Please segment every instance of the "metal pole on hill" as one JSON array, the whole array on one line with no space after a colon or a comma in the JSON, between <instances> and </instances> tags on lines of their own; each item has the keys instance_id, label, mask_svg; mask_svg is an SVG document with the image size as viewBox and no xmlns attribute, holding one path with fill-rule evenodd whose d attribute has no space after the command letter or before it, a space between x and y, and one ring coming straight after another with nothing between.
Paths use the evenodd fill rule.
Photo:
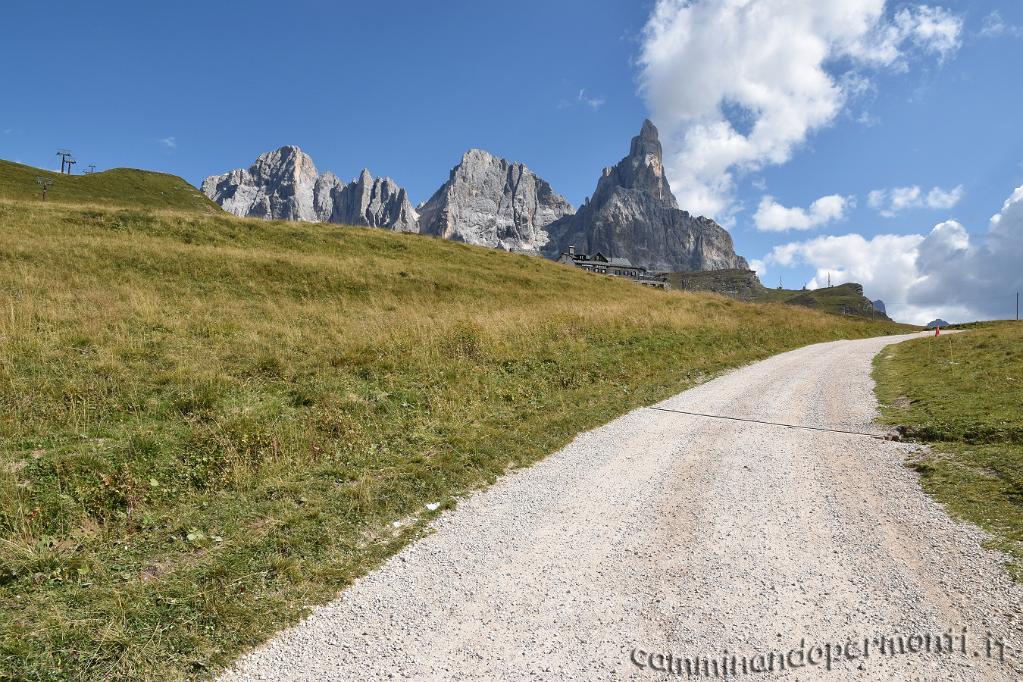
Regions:
<instances>
[{"instance_id":1,"label":"metal pole on hill","mask_svg":"<svg viewBox=\"0 0 1023 682\"><path fill-rule=\"evenodd\" d=\"M36 182L41 187L42 193L42 199L44 202L47 198L48 189L53 185L53 180L41 177L37 177Z\"/></svg>"},{"instance_id":2,"label":"metal pole on hill","mask_svg":"<svg viewBox=\"0 0 1023 682\"><path fill-rule=\"evenodd\" d=\"M66 164L68 159L71 155L71 151L62 148L57 151L57 155L61 157L61 171L62 175L65 171ZM70 167L67 168L70 169Z\"/></svg>"}]
</instances>

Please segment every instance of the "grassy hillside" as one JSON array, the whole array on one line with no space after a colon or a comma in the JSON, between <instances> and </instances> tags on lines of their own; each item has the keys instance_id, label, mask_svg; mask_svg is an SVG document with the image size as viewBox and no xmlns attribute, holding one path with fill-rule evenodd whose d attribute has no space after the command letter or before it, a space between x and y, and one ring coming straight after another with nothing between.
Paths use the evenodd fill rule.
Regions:
<instances>
[{"instance_id":1,"label":"grassy hillside","mask_svg":"<svg viewBox=\"0 0 1023 682\"><path fill-rule=\"evenodd\" d=\"M875 376L885 421L906 426L908 436L931 444L930 452L910 463L920 472L924 488L957 515L994 533L994 545L1015 558L1009 568L1017 579L1023 579L1023 357L1023 324L1016 322L977 324L967 333L918 340L891 347L875 361Z\"/></svg>"},{"instance_id":2,"label":"grassy hillside","mask_svg":"<svg viewBox=\"0 0 1023 682\"><path fill-rule=\"evenodd\" d=\"M41 201L41 189L36 179L41 177L54 181L48 192L48 201L56 203L80 203L215 213L222 210L197 189L177 176L155 172L121 168L85 175L67 175L6 161L0 160L0 200Z\"/></svg>"},{"instance_id":3,"label":"grassy hillside","mask_svg":"<svg viewBox=\"0 0 1023 682\"><path fill-rule=\"evenodd\" d=\"M885 315L875 311L869 299L864 296L859 284L849 283L813 290L768 289L761 284L755 273L744 270L721 270L684 273L670 273L669 280L676 289L688 291L711 291L744 301L784 303L806 307L830 313L865 317L882 320L887 319Z\"/></svg>"},{"instance_id":4,"label":"grassy hillside","mask_svg":"<svg viewBox=\"0 0 1023 682\"><path fill-rule=\"evenodd\" d=\"M117 680L203 677L333 594L419 533L431 503L453 504L453 498L554 451L578 433L735 366L814 341L888 333L897 327L777 305L748 305L716 296L657 291L534 258L419 236L329 225L265 222L215 215L0 202L0 615L0 678Z\"/></svg>"}]
</instances>

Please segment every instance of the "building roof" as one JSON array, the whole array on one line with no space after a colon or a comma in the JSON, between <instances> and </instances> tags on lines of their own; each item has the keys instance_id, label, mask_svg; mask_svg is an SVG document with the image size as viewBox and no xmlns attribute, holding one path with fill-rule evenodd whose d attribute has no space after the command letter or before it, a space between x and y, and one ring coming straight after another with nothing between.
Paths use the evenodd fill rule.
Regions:
<instances>
[{"instance_id":1,"label":"building roof","mask_svg":"<svg viewBox=\"0 0 1023 682\"><path fill-rule=\"evenodd\" d=\"M630 268L645 269L640 266L633 265L629 259L617 257L606 257L602 252L597 252L592 254L576 253L562 253L563 257L568 256L573 260L579 262L594 262L605 263L613 266Z\"/></svg>"}]
</instances>

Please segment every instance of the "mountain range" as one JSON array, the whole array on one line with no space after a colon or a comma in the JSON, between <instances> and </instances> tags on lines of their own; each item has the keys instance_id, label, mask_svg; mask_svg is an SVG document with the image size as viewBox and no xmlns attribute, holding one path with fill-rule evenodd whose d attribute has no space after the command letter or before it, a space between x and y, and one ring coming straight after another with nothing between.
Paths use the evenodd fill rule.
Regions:
<instances>
[{"instance_id":1,"label":"mountain range","mask_svg":"<svg viewBox=\"0 0 1023 682\"><path fill-rule=\"evenodd\" d=\"M511 162L479 149L469 149L451 171L446 182L425 202L414 209L405 190L388 177L374 179L367 169L347 185L330 172L319 174L311 158L296 146L287 146L261 155L250 168L235 170L203 180L201 192L234 215L268 219L313 221L356 225L427 234L471 244L556 258L571 247L582 252L601 252L658 271L685 271L748 268L746 261L735 253L730 234L710 218L694 216L679 208L665 174L657 128L646 120L639 135L632 139L629 154L614 166L603 170L592 197L577 212L565 198L522 163Z\"/></svg>"}]
</instances>

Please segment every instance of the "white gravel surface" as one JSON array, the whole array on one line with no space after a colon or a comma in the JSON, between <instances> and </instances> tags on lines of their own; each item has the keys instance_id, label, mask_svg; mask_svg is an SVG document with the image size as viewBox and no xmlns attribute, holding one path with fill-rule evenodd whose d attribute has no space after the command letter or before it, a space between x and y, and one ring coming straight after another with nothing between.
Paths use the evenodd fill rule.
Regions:
<instances>
[{"instance_id":1,"label":"white gravel surface","mask_svg":"<svg viewBox=\"0 0 1023 682\"><path fill-rule=\"evenodd\" d=\"M983 532L954 521L924 493L904 461L917 446L860 435L689 415L644 407L583 435L539 464L507 476L436 520L433 534L413 544L299 624L242 658L222 680L530 680L687 679L685 659L713 657L721 678L721 657L735 655L739 678L807 680L1023 680L1022 590L1008 579L997 554L982 548ZM879 434L869 362L884 346L910 336L821 344L793 351L735 371L662 402L659 408ZM1005 642L1005 662L987 658L986 633ZM879 637L903 636L904 653L881 653ZM773 661L775 672L741 674L744 658L748 669ZM937 644L952 629L952 653L932 653ZM715 669L699 661L699 679ZM829 670L825 660L827 643L835 660ZM779 653L788 661L786 671L777 671ZM965 627L966 654L959 652Z\"/></svg>"}]
</instances>

